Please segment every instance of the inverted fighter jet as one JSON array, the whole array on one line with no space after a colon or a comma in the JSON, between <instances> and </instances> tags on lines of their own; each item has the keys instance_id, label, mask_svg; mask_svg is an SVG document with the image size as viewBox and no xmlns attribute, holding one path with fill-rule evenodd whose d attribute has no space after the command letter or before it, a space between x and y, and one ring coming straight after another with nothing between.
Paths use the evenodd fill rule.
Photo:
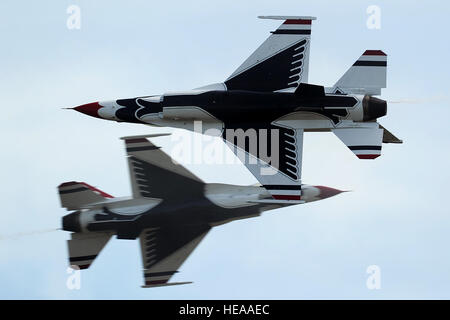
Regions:
<instances>
[{"instance_id":1,"label":"inverted fighter jet","mask_svg":"<svg viewBox=\"0 0 450 320\"><path fill-rule=\"evenodd\" d=\"M206 183L182 166L173 162L171 158L146 138L159 135L124 137L131 181L132 196L116 198L86 183L73 181L62 183L58 188L62 207L73 212L64 216L62 220L63 230L72 232L68 241L69 263L73 268L88 269L113 235L120 239L140 239L145 287L151 287L190 283L191 282L168 282L212 227L236 220L259 216L263 211L276 209L284 206L320 200L339 194L340 190L322 186L303 185L303 201L280 203L274 203L271 194L262 186L243 186L211 183Z\"/></svg>"},{"instance_id":2,"label":"inverted fighter jet","mask_svg":"<svg viewBox=\"0 0 450 320\"><path fill-rule=\"evenodd\" d=\"M282 20L281 24L257 50L222 83L208 85L191 91L90 103L73 108L85 114L99 118L121 122L139 123L157 126L182 128L207 134L221 136L237 156L243 149L245 156L240 158L261 184L267 185L274 198L300 200L301 157L304 132L332 131L359 159L374 159L381 155L382 143L398 143L402 142L378 123L377 119L386 115L387 102L376 97L386 85L387 54L380 50L366 50L337 82L331 87L308 84L309 56L311 41L311 27L314 17L284 16L263 16L259 18ZM252 156L270 166L261 172L261 166L252 161ZM295 195L288 193L295 189Z\"/></svg>"}]
</instances>

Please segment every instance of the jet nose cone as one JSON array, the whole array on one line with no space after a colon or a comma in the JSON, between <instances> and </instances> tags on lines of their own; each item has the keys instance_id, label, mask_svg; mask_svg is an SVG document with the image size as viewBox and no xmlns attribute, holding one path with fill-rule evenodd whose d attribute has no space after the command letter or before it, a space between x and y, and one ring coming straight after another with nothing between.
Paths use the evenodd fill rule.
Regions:
<instances>
[{"instance_id":1,"label":"jet nose cone","mask_svg":"<svg viewBox=\"0 0 450 320\"><path fill-rule=\"evenodd\" d=\"M334 196L343 192L345 192L337 189L336 189L324 186L314 186L320 190L320 195L318 196L322 199L328 198Z\"/></svg>"},{"instance_id":2,"label":"jet nose cone","mask_svg":"<svg viewBox=\"0 0 450 320\"><path fill-rule=\"evenodd\" d=\"M100 106L98 102L93 102L95 103L90 103L78 106L74 108L73 109L84 114L95 117L100 118L101 118L98 113L98 110L103 107L101 106Z\"/></svg>"}]
</instances>

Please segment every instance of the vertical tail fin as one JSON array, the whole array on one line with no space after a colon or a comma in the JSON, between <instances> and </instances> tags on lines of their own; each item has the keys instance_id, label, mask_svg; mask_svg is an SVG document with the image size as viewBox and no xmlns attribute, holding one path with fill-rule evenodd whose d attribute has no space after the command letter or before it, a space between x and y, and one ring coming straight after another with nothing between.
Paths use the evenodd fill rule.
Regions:
<instances>
[{"instance_id":1,"label":"vertical tail fin","mask_svg":"<svg viewBox=\"0 0 450 320\"><path fill-rule=\"evenodd\" d=\"M381 95L381 88L386 88L387 64L387 56L382 50L366 50L359 58L336 83L334 86L334 92L349 93L375 95Z\"/></svg>"}]
</instances>

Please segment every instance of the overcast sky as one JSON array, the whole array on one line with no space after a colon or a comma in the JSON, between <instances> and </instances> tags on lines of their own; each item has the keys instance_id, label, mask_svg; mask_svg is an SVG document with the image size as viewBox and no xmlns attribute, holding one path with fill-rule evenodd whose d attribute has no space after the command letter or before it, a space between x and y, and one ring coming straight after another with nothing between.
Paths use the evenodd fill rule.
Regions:
<instances>
[{"instance_id":1,"label":"overcast sky","mask_svg":"<svg viewBox=\"0 0 450 320\"><path fill-rule=\"evenodd\" d=\"M440 1L414 2L408 1L164 1L13 1L5 0L0 3L0 85L2 102L0 188L2 200L0 218L0 298L63 299L95 298L146 299L256 299L362 298L377 299L404 298L450 298L450 212L448 204L449 186L449 78L448 3ZM142 290L142 268L138 241L111 240L90 269L82 272L80 291L66 288L67 272L66 232L58 231L22 236L16 234L59 228L65 210L60 207L56 186L65 181L85 181L115 196L127 196L131 193L125 154L120 136L174 131L130 124L120 124L92 118L63 108L101 100L132 97L193 88L225 80L278 25L277 21L255 19L259 15L311 15L319 19L313 22L309 77L312 84L332 85L366 49L381 49L388 54L388 86L381 97L389 101L412 100L402 104L388 104L388 115L379 122L404 141L403 145L384 145L382 156L373 161L359 161L332 133L307 133L304 142L303 182L354 191L322 201L268 212L257 218L234 222L213 229L181 268L173 281L195 281L190 285ZM186 165L205 181L251 185L257 181L240 165ZM368 290L366 268L375 264L381 269L381 290ZM81 29L69 30L66 25L69 5L77 5L81 10ZM368 5L378 5L381 10L381 29L367 29ZM171 137L154 140L170 153Z\"/></svg>"}]
</instances>

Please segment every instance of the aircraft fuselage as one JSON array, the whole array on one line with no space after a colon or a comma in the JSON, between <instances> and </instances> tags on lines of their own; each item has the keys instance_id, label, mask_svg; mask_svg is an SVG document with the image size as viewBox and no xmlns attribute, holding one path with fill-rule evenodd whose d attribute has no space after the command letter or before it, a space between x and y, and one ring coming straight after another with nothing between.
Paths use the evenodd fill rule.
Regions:
<instances>
[{"instance_id":1,"label":"aircraft fuselage","mask_svg":"<svg viewBox=\"0 0 450 320\"><path fill-rule=\"evenodd\" d=\"M192 91L184 93L169 93L159 96L151 96L92 103L76 107L77 111L104 119L122 122L143 123L159 126L180 127L192 130L192 121L202 121L217 129L256 128L254 129L269 128L279 120L284 121L310 121L301 124L304 129L328 129L336 127L344 120L355 122L371 121L386 114L386 101L369 96L338 94L307 94L284 92L258 92L238 90L225 91L221 90L211 91Z\"/></svg>"}]
</instances>

